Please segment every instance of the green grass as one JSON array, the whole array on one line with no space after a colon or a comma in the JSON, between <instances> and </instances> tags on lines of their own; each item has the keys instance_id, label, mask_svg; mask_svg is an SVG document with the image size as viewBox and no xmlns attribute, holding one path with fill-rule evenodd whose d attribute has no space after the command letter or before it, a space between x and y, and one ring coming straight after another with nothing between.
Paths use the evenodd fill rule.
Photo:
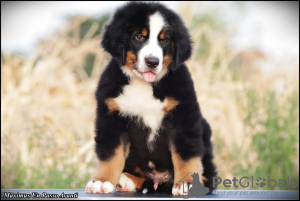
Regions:
<instances>
[{"instance_id":1,"label":"green grass","mask_svg":"<svg viewBox=\"0 0 300 201\"><path fill-rule=\"evenodd\" d=\"M255 179L261 177L267 179L269 177L277 181L280 179L287 181L287 177L297 180L298 188L290 187L272 187L270 188L266 186L262 188L255 186L256 189L267 190L276 189L285 190L289 189L292 190L299 189L299 170L296 162L298 153L297 144L299 144L299 114L295 111L299 111L299 90L297 90L285 100L285 103L280 105L279 101L280 97L273 90L269 90L264 96L261 104L262 104L266 111L267 116L261 119L257 110L257 109L262 107L258 105L261 100L258 100L259 95L255 90L250 89L247 94L248 102L247 109L248 113L245 119L245 123L249 125L254 131L257 126L262 128L260 132L253 133L252 144L253 144L252 148L257 154L257 164L248 164L248 170L240 166L236 167L236 175L251 176ZM231 160L235 160L235 155ZM253 119L257 119L254 122Z\"/></svg>"},{"instance_id":2,"label":"green grass","mask_svg":"<svg viewBox=\"0 0 300 201\"><path fill-rule=\"evenodd\" d=\"M22 165L19 161L14 164L9 166L9 170L6 166L1 167L1 189L5 188L16 189L20 188L23 189L84 189L87 182L91 179L91 175L87 173L79 171L76 167L72 166L66 166L62 169L56 167L54 168L44 167L40 164L36 164L35 166L28 166Z\"/></svg>"}]
</instances>

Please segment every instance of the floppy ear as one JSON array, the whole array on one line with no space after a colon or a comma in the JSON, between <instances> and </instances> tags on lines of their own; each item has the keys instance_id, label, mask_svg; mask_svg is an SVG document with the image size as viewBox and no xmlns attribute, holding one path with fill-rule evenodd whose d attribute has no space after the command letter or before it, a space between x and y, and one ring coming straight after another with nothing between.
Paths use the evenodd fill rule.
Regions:
<instances>
[{"instance_id":1,"label":"floppy ear","mask_svg":"<svg viewBox=\"0 0 300 201\"><path fill-rule=\"evenodd\" d=\"M114 16L110 23L106 25L104 33L102 37L102 41L101 43L102 47L121 63L122 63L123 66L126 62L127 50L126 46L127 40L127 27L128 27L127 23L117 16ZM118 19L120 20L115 20Z\"/></svg>"},{"instance_id":2,"label":"floppy ear","mask_svg":"<svg viewBox=\"0 0 300 201\"><path fill-rule=\"evenodd\" d=\"M187 60L191 56L192 50L191 42L189 34L187 30L184 26L180 26L182 27L178 27L178 32L174 34L174 39L173 44L174 42L173 49L173 65L171 66L171 70L175 71L176 70L180 67L181 64Z\"/></svg>"}]
</instances>

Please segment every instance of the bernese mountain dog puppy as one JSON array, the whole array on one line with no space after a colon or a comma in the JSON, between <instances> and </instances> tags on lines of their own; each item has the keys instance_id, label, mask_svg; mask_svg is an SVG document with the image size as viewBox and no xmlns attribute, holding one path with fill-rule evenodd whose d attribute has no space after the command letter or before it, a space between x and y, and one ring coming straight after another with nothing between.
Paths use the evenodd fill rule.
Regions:
<instances>
[{"instance_id":1,"label":"bernese mountain dog puppy","mask_svg":"<svg viewBox=\"0 0 300 201\"><path fill-rule=\"evenodd\" d=\"M99 163L96 173L86 187L86 193L110 193L116 190L126 192L142 191L144 193L149 192L166 191L176 195L185 195L188 189L183 187L192 182L191 173L199 173L200 182L211 191L213 190L212 179L217 174L215 166L212 161L213 157L210 126L201 114L190 73L184 62L190 57L192 52L190 36L187 29L178 15L160 3L130 2L117 10L110 22L105 28L101 44L105 50L111 54L112 58L102 75L96 93L97 105L95 147Z\"/></svg>"}]
</instances>

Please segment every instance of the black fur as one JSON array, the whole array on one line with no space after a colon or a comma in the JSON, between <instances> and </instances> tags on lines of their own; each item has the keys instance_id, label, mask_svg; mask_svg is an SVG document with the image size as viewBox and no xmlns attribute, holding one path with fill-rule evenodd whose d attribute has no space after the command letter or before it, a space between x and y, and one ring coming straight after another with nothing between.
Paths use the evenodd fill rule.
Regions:
<instances>
[{"instance_id":1,"label":"black fur","mask_svg":"<svg viewBox=\"0 0 300 201\"><path fill-rule=\"evenodd\" d=\"M114 150L122 141L126 144L130 142L130 152L125 165L124 171L136 175L133 169L138 166L145 172L152 170L148 167L148 162L151 161L155 164L158 171L164 171L168 170L173 173L173 167L170 150L167 144L171 141L174 143L176 150L184 161L196 156L201 156L203 166L204 170L203 175L209 180L204 184L212 191L212 177L216 175L216 169L212 161L213 157L212 146L210 139L211 135L211 130L208 124L201 114L190 73L184 63L191 55L192 50L190 37L187 30L179 16L159 3L155 3L131 2L117 10L115 15L106 27L101 44L105 50L111 54L112 58L102 75L96 92L97 106L96 131L96 151L97 155L100 160L109 160L114 154ZM170 40L166 44L162 45L164 55L171 54L173 59L169 67L171 70L159 82L152 84L154 97L162 101L167 97L172 97L181 103L171 112L165 115L159 133L155 146L155 151L151 153L147 148L146 143L147 138L150 131L137 117L126 117L120 116L118 112L109 112L105 100L108 98L118 97L123 91L123 87L129 84L129 78L122 72L121 68L126 62L126 54L128 50L137 53L141 45L137 43L132 42L131 38L133 34L137 29L147 25L148 16L159 11L169 25L167 33ZM150 182L152 186L151 181L147 181L145 185ZM165 184L170 187L173 185Z\"/></svg>"}]
</instances>

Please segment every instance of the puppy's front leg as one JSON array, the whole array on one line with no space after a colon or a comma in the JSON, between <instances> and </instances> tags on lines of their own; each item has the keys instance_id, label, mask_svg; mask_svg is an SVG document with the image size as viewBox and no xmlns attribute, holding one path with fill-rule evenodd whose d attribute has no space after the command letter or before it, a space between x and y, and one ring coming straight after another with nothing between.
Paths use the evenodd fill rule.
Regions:
<instances>
[{"instance_id":1,"label":"puppy's front leg","mask_svg":"<svg viewBox=\"0 0 300 201\"><path fill-rule=\"evenodd\" d=\"M111 156L108 160L102 160L104 161L99 160L99 162L97 170L91 181L89 181L86 187L86 192L89 193L110 193L115 190L116 184L118 184L119 180L119 179L124 168L126 156L129 148L129 146L125 147L123 142L121 142L121 144L115 149L114 154L115 155Z\"/></svg>"},{"instance_id":2,"label":"puppy's front leg","mask_svg":"<svg viewBox=\"0 0 300 201\"><path fill-rule=\"evenodd\" d=\"M191 157L187 160L183 160L180 155L176 150L176 148L172 142L170 144L170 148L174 170L174 182L172 190L172 194L175 195L186 195L189 189L189 185L187 184L191 184L193 181L192 177L188 174L191 173L198 173L199 175L199 180L203 185L202 181L202 177L203 169L202 165L201 158L200 156Z\"/></svg>"}]
</instances>

